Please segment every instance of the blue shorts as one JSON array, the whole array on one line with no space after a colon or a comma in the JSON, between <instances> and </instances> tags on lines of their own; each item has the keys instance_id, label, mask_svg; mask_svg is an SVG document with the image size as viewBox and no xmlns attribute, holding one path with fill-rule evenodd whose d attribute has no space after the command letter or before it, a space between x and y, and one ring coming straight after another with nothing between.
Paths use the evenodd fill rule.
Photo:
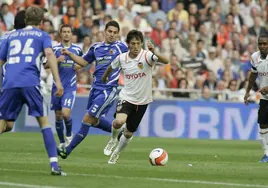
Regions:
<instances>
[{"instance_id":1,"label":"blue shorts","mask_svg":"<svg viewBox=\"0 0 268 188\"><path fill-rule=\"evenodd\" d=\"M75 101L76 93L76 91L69 91L71 92L66 92L65 94L65 91L62 97L58 97L53 94L56 92L52 92L51 103L51 110L62 110L62 108L67 108L72 109L74 105Z\"/></svg>"},{"instance_id":2,"label":"blue shorts","mask_svg":"<svg viewBox=\"0 0 268 188\"><path fill-rule=\"evenodd\" d=\"M44 99L39 86L34 86L32 87L18 88L4 89L1 94L0 97L0 119L9 120L15 121L17 118L21 110L23 105L25 104L28 106L29 110L28 114L32 116L39 117L48 115L48 106Z\"/></svg>"},{"instance_id":3,"label":"blue shorts","mask_svg":"<svg viewBox=\"0 0 268 188\"><path fill-rule=\"evenodd\" d=\"M117 90L114 86L114 88L102 90L97 89L93 88L90 91L88 103L87 108L88 113L94 117L98 118L103 115L106 115L111 107L112 107L113 103L117 96Z\"/></svg>"}]
</instances>

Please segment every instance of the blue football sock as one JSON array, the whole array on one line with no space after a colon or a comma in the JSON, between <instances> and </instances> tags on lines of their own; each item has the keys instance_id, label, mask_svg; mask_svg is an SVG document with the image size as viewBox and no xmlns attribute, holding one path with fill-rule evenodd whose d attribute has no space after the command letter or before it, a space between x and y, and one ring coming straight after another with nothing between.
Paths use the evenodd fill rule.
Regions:
<instances>
[{"instance_id":1,"label":"blue football sock","mask_svg":"<svg viewBox=\"0 0 268 188\"><path fill-rule=\"evenodd\" d=\"M87 135L90 127L90 124L87 124L82 122L80 129L76 135L74 137L71 142L66 148L66 153L69 154L70 154L75 147L78 146Z\"/></svg>"},{"instance_id":2,"label":"blue football sock","mask_svg":"<svg viewBox=\"0 0 268 188\"><path fill-rule=\"evenodd\" d=\"M100 119L99 117L99 124L96 125L96 128L98 128L110 133L111 133L112 124L107 120L105 118L101 117Z\"/></svg>"},{"instance_id":3,"label":"blue football sock","mask_svg":"<svg viewBox=\"0 0 268 188\"><path fill-rule=\"evenodd\" d=\"M58 162L57 153L56 144L53 133L51 127L48 126L43 128L42 129L43 138L47 153L50 160L50 164L53 169L58 170Z\"/></svg>"},{"instance_id":4,"label":"blue football sock","mask_svg":"<svg viewBox=\"0 0 268 188\"><path fill-rule=\"evenodd\" d=\"M66 136L69 137L72 135L72 118L70 117L69 119L64 121L65 122L66 132Z\"/></svg>"},{"instance_id":5,"label":"blue football sock","mask_svg":"<svg viewBox=\"0 0 268 188\"><path fill-rule=\"evenodd\" d=\"M55 125L56 123L56 130L58 137L60 141L60 143L65 143L64 134L64 129L63 120L56 120Z\"/></svg>"}]
</instances>

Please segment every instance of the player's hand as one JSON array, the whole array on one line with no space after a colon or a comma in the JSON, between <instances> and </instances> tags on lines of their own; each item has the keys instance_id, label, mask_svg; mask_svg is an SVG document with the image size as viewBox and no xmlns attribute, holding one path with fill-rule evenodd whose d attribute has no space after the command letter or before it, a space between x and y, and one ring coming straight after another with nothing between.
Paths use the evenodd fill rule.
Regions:
<instances>
[{"instance_id":1,"label":"player's hand","mask_svg":"<svg viewBox=\"0 0 268 188\"><path fill-rule=\"evenodd\" d=\"M83 69L83 67L77 64L74 64L74 70L77 71L81 69L82 67Z\"/></svg>"},{"instance_id":2,"label":"player's hand","mask_svg":"<svg viewBox=\"0 0 268 188\"><path fill-rule=\"evenodd\" d=\"M63 48L62 50L61 48L61 54L64 55L70 55L72 53L67 49Z\"/></svg>"},{"instance_id":3,"label":"player's hand","mask_svg":"<svg viewBox=\"0 0 268 188\"><path fill-rule=\"evenodd\" d=\"M154 46L151 41L147 41L147 46L148 50L149 50L154 53Z\"/></svg>"},{"instance_id":4,"label":"player's hand","mask_svg":"<svg viewBox=\"0 0 268 188\"><path fill-rule=\"evenodd\" d=\"M246 92L244 98L244 102L247 106L248 104L248 100L250 95L249 92Z\"/></svg>"},{"instance_id":5,"label":"player's hand","mask_svg":"<svg viewBox=\"0 0 268 188\"><path fill-rule=\"evenodd\" d=\"M103 83L107 83L108 82L108 78L103 76L102 77L101 79Z\"/></svg>"},{"instance_id":6,"label":"player's hand","mask_svg":"<svg viewBox=\"0 0 268 188\"><path fill-rule=\"evenodd\" d=\"M268 93L268 86L261 88L260 93L263 95L267 95Z\"/></svg>"},{"instance_id":7,"label":"player's hand","mask_svg":"<svg viewBox=\"0 0 268 188\"><path fill-rule=\"evenodd\" d=\"M60 97L63 95L64 91L63 87L61 83L62 82L59 82L55 84L57 89L57 90L54 94L55 96Z\"/></svg>"},{"instance_id":8,"label":"player's hand","mask_svg":"<svg viewBox=\"0 0 268 188\"><path fill-rule=\"evenodd\" d=\"M59 62L63 62L65 60L65 56L63 55L61 55L61 56L57 58L58 63Z\"/></svg>"}]
</instances>

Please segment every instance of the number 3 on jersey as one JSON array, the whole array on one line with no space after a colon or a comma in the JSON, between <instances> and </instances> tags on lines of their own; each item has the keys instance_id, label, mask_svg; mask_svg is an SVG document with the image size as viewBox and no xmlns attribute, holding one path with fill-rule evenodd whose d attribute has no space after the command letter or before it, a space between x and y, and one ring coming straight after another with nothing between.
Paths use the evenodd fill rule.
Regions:
<instances>
[{"instance_id":1,"label":"number 3 on jersey","mask_svg":"<svg viewBox=\"0 0 268 188\"><path fill-rule=\"evenodd\" d=\"M30 56L34 54L34 48L31 47L33 40L34 39L27 39L24 46L22 48L22 44L20 40L15 39L10 42L10 49L11 47L9 54L9 58L8 63L11 64L15 64L20 62L21 55L24 55L25 57L25 62L32 62L32 56Z\"/></svg>"}]
</instances>

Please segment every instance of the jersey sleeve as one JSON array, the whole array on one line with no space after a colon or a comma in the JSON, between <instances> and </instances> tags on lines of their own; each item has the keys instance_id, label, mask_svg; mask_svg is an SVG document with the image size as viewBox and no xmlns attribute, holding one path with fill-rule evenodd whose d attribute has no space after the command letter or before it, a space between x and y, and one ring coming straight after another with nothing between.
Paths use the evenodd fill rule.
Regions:
<instances>
[{"instance_id":1,"label":"jersey sleeve","mask_svg":"<svg viewBox=\"0 0 268 188\"><path fill-rule=\"evenodd\" d=\"M6 39L4 40L2 40L1 45L0 56L0 60L5 61L7 61L8 45L8 40Z\"/></svg>"},{"instance_id":2,"label":"jersey sleeve","mask_svg":"<svg viewBox=\"0 0 268 188\"><path fill-rule=\"evenodd\" d=\"M128 51L128 48L126 43L122 42L120 42L119 44L118 42L118 46L120 49L121 53L124 53Z\"/></svg>"},{"instance_id":3,"label":"jersey sleeve","mask_svg":"<svg viewBox=\"0 0 268 188\"><path fill-rule=\"evenodd\" d=\"M82 56L83 56L83 51L80 47L79 54L77 55Z\"/></svg>"},{"instance_id":4,"label":"jersey sleeve","mask_svg":"<svg viewBox=\"0 0 268 188\"><path fill-rule=\"evenodd\" d=\"M51 38L48 34L44 33L43 42L43 49L50 48L52 48L52 42Z\"/></svg>"},{"instance_id":5,"label":"jersey sleeve","mask_svg":"<svg viewBox=\"0 0 268 188\"><path fill-rule=\"evenodd\" d=\"M152 66L158 61L158 57L150 51L146 51L145 56L146 63L151 66Z\"/></svg>"},{"instance_id":6,"label":"jersey sleeve","mask_svg":"<svg viewBox=\"0 0 268 188\"><path fill-rule=\"evenodd\" d=\"M89 64L95 61L95 57L94 52L95 48L95 44L93 45L92 45L86 53L87 54L85 54L82 56L84 60L88 62Z\"/></svg>"},{"instance_id":7,"label":"jersey sleeve","mask_svg":"<svg viewBox=\"0 0 268 188\"><path fill-rule=\"evenodd\" d=\"M120 61L120 55L119 55L112 61L111 65L112 69L121 68Z\"/></svg>"},{"instance_id":8,"label":"jersey sleeve","mask_svg":"<svg viewBox=\"0 0 268 188\"><path fill-rule=\"evenodd\" d=\"M256 73L258 72L256 66L255 65L257 61L258 56L257 55L255 52L254 54L252 54L250 62L251 64L251 72Z\"/></svg>"}]
</instances>

